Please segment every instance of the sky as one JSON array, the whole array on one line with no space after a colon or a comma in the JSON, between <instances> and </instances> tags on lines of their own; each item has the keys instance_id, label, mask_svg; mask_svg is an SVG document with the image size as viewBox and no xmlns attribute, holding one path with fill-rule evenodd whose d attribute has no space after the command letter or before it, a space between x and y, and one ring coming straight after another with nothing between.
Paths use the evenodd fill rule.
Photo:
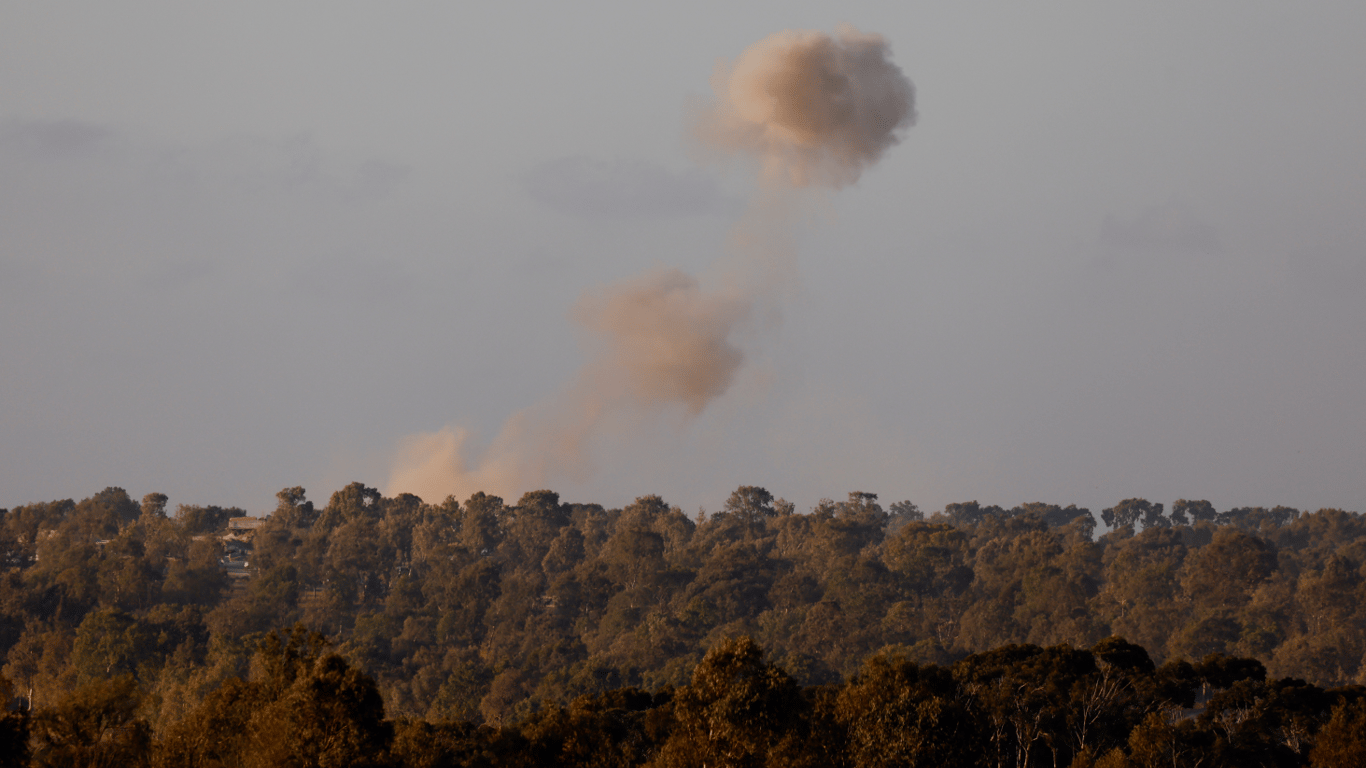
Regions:
<instances>
[{"instance_id":1,"label":"sky","mask_svg":"<svg viewBox=\"0 0 1366 768\"><path fill-rule=\"evenodd\" d=\"M915 90L916 123L851 185L803 191L783 226L796 266L775 300L729 339L745 356L732 382L699 411L680 404L628 413L591 436L576 471L545 480L564 500L618 506L650 493L690 511L718 508L737 485L760 485L804 508L858 490L936 510L951 502L1077 504L1098 511L1126 498L1362 510L1366 494L1366 112L1366 5L1345 2L1067 3L756 2L509 4L238 3L219 5L132 1L118 4L4 3L0 16L0 507L89 495L107 486L169 494L171 504L230 504L264 515L280 489L302 484L316 501L354 480L391 492L397 458L415 437L459 428L477 453L519 412L560 398L594 353L594 336L579 317L584 296L665 269L709 280L726 272L762 184L758 163L708 150L691 129L713 95L713 74L780 30L834 30L842 23L882 36Z\"/></svg>"}]
</instances>

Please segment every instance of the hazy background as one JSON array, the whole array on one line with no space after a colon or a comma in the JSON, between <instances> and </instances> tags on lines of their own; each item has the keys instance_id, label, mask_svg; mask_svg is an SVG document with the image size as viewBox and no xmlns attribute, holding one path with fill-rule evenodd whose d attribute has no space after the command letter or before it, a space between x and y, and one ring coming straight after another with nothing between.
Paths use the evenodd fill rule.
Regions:
<instances>
[{"instance_id":1,"label":"hazy background","mask_svg":"<svg viewBox=\"0 0 1366 768\"><path fill-rule=\"evenodd\" d=\"M829 194L798 233L802 281L782 320L739 339L751 358L736 385L698 417L643 424L595 447L596 475L556 487L565 499L618 505L650 492L688 509L717 508L737 484L762 485L804 507L858 489L936 509L949 501L1078 503L1097 510L1129 496L1208 498L1220 509L1251 504L1362 509L1366 484L1366 5L1155 2L1117 9L1088 4L728 3L496 6L238 3L220 7L148 2L55 3L0 5L0 506L90 494L108 485L265 512L282 486L302 485L318 500L352 479L383 487L402 436L460 423L489 440L508 415L558 390L582 361L579 334L566 318L583 290L667 264L699 273L721 258L753 185L752 169L699 162L685 135L690 106L706 96L714 66L781 28L830 30L842 20L885 36L917 91L918 126L854 187Z\"/></svg>"}]
</instances>

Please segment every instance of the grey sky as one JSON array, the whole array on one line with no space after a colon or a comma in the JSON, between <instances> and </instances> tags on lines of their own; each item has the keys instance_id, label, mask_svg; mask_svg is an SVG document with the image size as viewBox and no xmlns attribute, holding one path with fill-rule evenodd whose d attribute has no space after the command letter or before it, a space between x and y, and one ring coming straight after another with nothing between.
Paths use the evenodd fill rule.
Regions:
<instances>
[{"instance_id":1,"label":"grey sky","mask_svg":"<svg viewBox=\"0 0 1366 768\"><path fill-rule=\"evenodd\" d=\"M804 506L857 489L935 509L950 501L1078 503L1098 509L1130 496L1208 498L1221 508L1250 504L1361 508L1366 497L1366 79L1366 8L1359 3L1157 2L1110 8L1092 4L725 3L487 6L135 2L6 4L0 31L0 506L89 494L107 485L265 511L279 488L301 484L317 499L355 478L381 487L403 436L460 424L488 440L508 415L557 391L583 358L569 313L582 291L664 265L703 274L722 257L753 184L753 169L714 162L687 142L686 125L718 61L783 28L832 30L842 20L885 36L917 91L918 125L855 185L824 196L797 233L802 282L780 318L739 338L751 359L734 388L693 422L671 415L603 440L592 477L555 486L567 500L620 504L650 492L687 508L717 507L737 484L759 484Z\"/></svg>"}]
</instances>

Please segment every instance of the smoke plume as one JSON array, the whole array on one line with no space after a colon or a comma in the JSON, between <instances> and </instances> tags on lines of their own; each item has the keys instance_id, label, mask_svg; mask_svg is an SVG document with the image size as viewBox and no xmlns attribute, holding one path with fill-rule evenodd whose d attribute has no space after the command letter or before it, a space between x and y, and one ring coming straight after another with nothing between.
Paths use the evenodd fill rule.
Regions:
<instances>
[{"instance_id":1,"label":"smoke plume","mask_svg":"<svg viewBox=\"0 0 1366 768\"><path fill-rule=\"evenodd\" d=\"M733 66L719 68L712 84L718 99L702 116L697 130L702 140L723 149L753 154L763 159L767 178L796 186L819 184L838 188L852 183L900 139L900 132L915 122L913 85L890 59L890 50L881 36L861 33L846 24L833 37L817 31L783 31L749 48Z\"/></svg>"},{"instance_id":2,"label":"smoke plume","mask_svg":"<svg viewBox=\"0 0 1366 768\"><path fill-rule=\"evenodd\" d=\"M710 400L725 393L743 361L743 353L729 340L733 329L749 312L746 298L704 292L695 278L673 269L655 272L583 297L575 311L577 321L598 335L603 347L595 364L589 369L601 372L603 385L616 378L628 387L627 397L641 403L652 404L681 403L692 416L701 412Z\"/></svg>"},{"instance_id":3,"label":"smoke plume","mask_svg":"<svg viewBox=\"0 0 1366 768\"><path fill-rule=\"evenodd\" d=\"M616 424L672 409L694 417L731 387L746 358L734 337L796 269L788 231L790 191L813 185L839 188L855 182L914 123L914 91L881 38L844 26L833 37L822 32L784 31L750 47L733 65L719 67L713 82L715 100L697 117L697 137L723 152L751 154L761 160L766 193L757 197L734 237L736 254L723 266L733 278L708 291L696 278L674 269L658 270L584 295L572 314L591 339L588 359L571 383L551 399L514 414L477 461L468 459L468 432L456 426L407 438L397 454L388 492L411 492L432 501L450 494L462 498L480 490L507 496L590 474L592 439Z\"/></svg>"},{"instance_id":4,"label":"smoke plume","mask_svg":"<svg viewBox=\"0 0 1366 768\"><path fill-rule=\"evenodd\" d=\"M553 480L582 478L592 470L589 452L592 437L606 428L611 418L681 406L685 415L694 416L727 390L743 361L743 353L729 338L750 310L747 298L722 291L706 293L695 278L676 270L661 270L582 296L572 315L593 336L590 357L571 384L553 398L513 414L475 464L467 461L469 434L459 427L408 437L400 448L389 483L391 492L407 491L429 500L454 495L461 499L479 490L505 495L541 487Z\"/></svg>"}]
</instances>

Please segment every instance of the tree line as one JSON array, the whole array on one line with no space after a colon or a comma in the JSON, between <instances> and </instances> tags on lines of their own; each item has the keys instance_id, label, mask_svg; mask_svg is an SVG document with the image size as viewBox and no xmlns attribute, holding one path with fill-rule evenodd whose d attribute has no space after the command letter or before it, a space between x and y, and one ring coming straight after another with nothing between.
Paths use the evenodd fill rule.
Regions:
<instances>
[{"instance_id":1,"label":"tree line","mask_svg":"<svg viewBox=\"0 0 1366 768\"><path fill-rule=\"evenodd\" d=\"M1309 513L1283 507L1216 511L1208 502L1179 500L1170 507L1131 498L1099 513L1110 532L1096 537L1097 519L1088 510L1032 502L1010 509L965 502L927 516L908 501L881 507L875 495L857 492L802 513L760 487L740 487L715 514L692 517L652 495L619 509L564 503L551 491L530 492L511 505L487 493L431 504L352 483L317 508L300 488L284 489L269 520L252 534L248 579L232 581L222 567L224 525L242 510L187 505L168 512L166 496L151 493L139 503L115 487L86 499L24 505L0 514L0 648L4 675L20 710L45 711L90 687L122 681L140 693L137 716L158 739L235 680L252 680L260 644L276 629L300 623L320 632L347 668L369 679L395 722L450 723L498 729L622 690L680 691L689 686L707 651L749 636L802 691L847 685L877 656L944 671L994 647L1091 648L1113 636L1127 637L1159 664L1219 656L1257 660L1271 680L1291 678L1327 691L1362 682L1365 529L1359 514L1330 509Z\"/></svg>"},{"instance_id":2,"label":"tree line","mask_svg":"<svg viewBox=\"0 0 1366 768\"><path fill-rule=\"evenodd\" d=\"M890 766L1132 768L1223 766L1354 768L1366 761L1366 686L1327 690L1297 679L1269 679L1257 660L1213 654L1200 662L1170 661L1158 668L1143 648L1113 636L1091 647L1012 645L966 656L949 665L919 664L895 653L877 653L842 683L802 686L749 637L721 640L706 653L681 687L612 689L543 708L500 724L388 717L376 682L332 650L326 638L301 626L267 635L257 645L248 679L229 678L175 722L156 731L138 712L147 697L131 675L82 684L49 707L0 716L0 766L258 767L467 768L530 768L549 765L590 768L886 768Z\"/></svg>"}]
</instances>

